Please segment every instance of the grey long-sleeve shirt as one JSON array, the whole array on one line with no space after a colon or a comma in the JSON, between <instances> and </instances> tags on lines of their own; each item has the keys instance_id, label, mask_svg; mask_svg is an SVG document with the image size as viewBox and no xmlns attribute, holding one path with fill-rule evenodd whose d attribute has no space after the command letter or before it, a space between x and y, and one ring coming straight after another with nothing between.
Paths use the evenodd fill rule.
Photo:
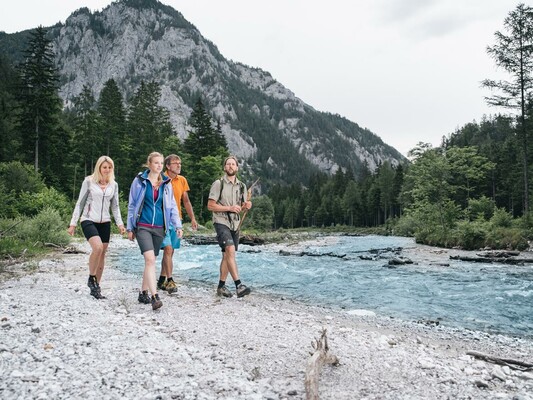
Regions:
<instances>
[{"instance_id":1,"label":"grey long-sleeve shirt","mask_svg":"<svg viewBox=\"0 0 533 400\"><path fill-rule=\"evenodd\" d=\"M110 209L115 221L118 226L123 225L119 206L118 191L118 184L115 182L108 184L104 190L89 176L84 179L76 205L73 212L70 224L72 226L76 226L78 221L90 220L96 223L111 222Z\"/></svg>"}]
</instances>

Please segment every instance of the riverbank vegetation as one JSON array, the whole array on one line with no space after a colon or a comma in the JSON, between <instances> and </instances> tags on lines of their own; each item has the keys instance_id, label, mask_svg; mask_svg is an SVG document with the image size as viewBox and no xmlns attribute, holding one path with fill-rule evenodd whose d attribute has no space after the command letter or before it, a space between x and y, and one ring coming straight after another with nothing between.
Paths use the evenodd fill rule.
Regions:
<instances>
[{"instance_id":1,"label":"riverbank vegetation","mask_svg":"<svg viewBox=\"0 0 533 400\"><path fill-rule=\"evenodd\" d=\"M364 167L354 171L339 169L333 176L314 171L307 182L287 186L268 178L266 171L252 171L242 159L241 179L249 183L259 177L264 178L251 194L254 205L243 226L244 231L258 235L279 231L282 238L288 230L388 234L414 236L418 242L443 247L526 249L533 236L533 218L529 201L531 186L530 174L533 103L533 9L519 4L504 22L505 32L495 34L496 42L488 51L498 66L510 74L510 81L484 80L483 84L497 93L486 99L489 103L510 108L510 113L482 117L480 122L473 121L444 136L438 148L422 142L408 153L409 160L397 165L384 162L374 170ZM121 206L124 218L130 182L141 168L147 154L155 150L165 154L176 153L183 157L183 173L190 182L190 195L199 223L209 226L210 215L206 206L210 184L220 177L222 160L228 153L228 147L219 125L205 108L199 95L189 121L190 133L182 143L173 130L168 110L157 105L162 92L157 82L141 82L132 97L126 101L113 79L107 82L97 98L88 87L63 110L57 90L58 75L54 65L53 51L44 29L40 28L29 34L25 63L16 66L0 56L0 258L13 257L45 251L49 246L65 246L69 240L66 229L83 177L91 173L96 159L105 153L115 160L117 180L121 191Z\"/></svg>"}]
</instances>

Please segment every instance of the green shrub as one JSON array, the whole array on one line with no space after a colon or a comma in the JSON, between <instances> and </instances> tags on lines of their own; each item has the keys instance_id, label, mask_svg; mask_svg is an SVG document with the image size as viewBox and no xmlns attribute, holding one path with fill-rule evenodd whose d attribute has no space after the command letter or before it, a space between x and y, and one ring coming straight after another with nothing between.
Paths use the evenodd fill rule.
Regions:
<instances>
[{"instance_id":1,"label":"green shrub","mask_svg":"<svg viewBox=\"0 0 533 400\"><path fill-rule=\"evenodd\" d=\"M496 208L493 215L490 219L490 222L493 228L497 228L501 227L504 228L508 228L512 226L513 222L513 218L511 214L506 211L502 208Z\"/></svg>"},{"instance_id":2,"label":"green shrub","mask_svg":"<svg viewBox=\"0 0 533 400\"><path fill-rule=\"evenodd\" d=\"M39 244L43 245L47 243L51 243L60 246L66 246L70 241L70 237L66 230L66 224L61 217L58 211L50 207L46 207L34 217L29 220L24 222L22 227L19 232L23 238L34 244Z\"/></svg>"},{"instance_id":3,"label":"green shrub","mask_svg":"<svg viewBox=\"0 0 533 400\"><path fill-rule=\"evenodd\" d=\"M416 242L432 246L444 247L449 248L453 247L458 246L459 240L457 236L457 230L453 229L447 229L445 230L440 227L434 227L426 226L426 227L419 229L415 235Z\"/></svg>"},{"instance_id":4,"label":"green shrub","mask_svg":"<svg viewBox=\"0 0 533 400\"><path fill-rule=\"evenodd\" d=\"M65 195L59 192L54 188L45 188L40 191L35 193L24 192L20 194L18 211L20 215L34 216L46 208L52 208L58 211L61 216L64 220L70 219L70 214L72 213L73 207Z\"/></svg>"},{"instance_id":5,"label":"green shrub","mask_svg":"<svg viewBox=\"0 0 533 400\"><path fill-rule=\"evenodd\" d=\"M485 247L485 240L487 233L487 223L486 223L479 220L475 221L462 221L458 223L456 228L457 234L459 241L458 245L464 249L469 250L473 250Z\"/></svg>"},{"instance_id":6,"label":"green shrub","mask_svg":"<svg viewBox=\"0 0 533 400\"><path fill-rule=\"evenodd\" d=\"M414 236L418 226L418 222L413 216L409 215L405 215L401 217L392 221L392 234L400 236Z\"/></svg>"},{"instance_id":7,"label":"green shrub","mask_svg":"<svg viewBox=\"0 0 533 400\"><path fill-rule=\"evenodd\" d=\"M493 200L486 197L487 196L483 196L477 199L470 199L468 203L468 218L471 220L475 220L481 217L485 220L489 220L494 215L495 205Z\"/></svg>"},{"instance_id":8,"label":"green shrub","mask_svg":"<svg viewBox=\"0 0 533 400\"><path fill-rule=\"evenodd\" d=\"M18 200L16 195L14 191L8 191L6 187L2 181L0 181L0 218L9 219L17 217L19 215L17 205L18 207Z\"/></svg>"},{"instance_id":9,"label":"green shrub","mask_svg":"<svg viewBox=\"0 0 533 400\"><path fill-rule=\"evenodd\" d=\"M491 230L487 234L485 245L494 249L509 249L524 250L528 248L528 240L524 236L522 230L517 228L497 227Z\"/></svg>"},{"instance_id":10,"label":"green shrub","mask_svg":"<svg viewBox=\"0 0 533 400\"><path fill-rule=\"evenodd\" d=\"M268 231L272 230L274 214L274 209L272 201L268 196L264 195L252 199L253 205L247 216L246 220L243 223L243 228L256 229L260 231Z\"/></svg>"},{"instance_id":11,"label":"green shrub","mask_svg":"<svg viewBox=\"0 0 533 400\"><path fill-rule=\"evenodd\" d=\"M9 192L13 191L16 195L22 192L38 192L43 189L45 185L43 180L39 173L35 171L34 167L28 164L22 164L19 160L6 163L0 163L0 181L4 183L5 190Z\"/></svg>"},{"instance_id":12,"label":"green shrub","mask_svg":"<svg viewBox=\"0 0 533 400\"><path fill-rule=\"evenodd\" d=\"M47 206L57 209L65 219L72 211L72 206L65 195L59 192L54 188L47 188L44 183L39 173L35 172L32 166L15 161L7 163L0 163L0 218L12 219L21 216L35 216Z\"/></svg>"},{"instance_id":13,"label":"green shrub","mask_svg":"<svg viewBox=\"0 0 533 400\"><path fill-rule=\"evenodd\" d=\"M26 251L29 247L28 243L24 242L17 238L8 236L9 237L0 237L0 258L5 259L3 258L15 257L15 258L19 257L23 254L26 254Z\"/></svg>"},{"instance_id":14,"label":"green shrub","mask_svg":"<svg viewBox=\"0 0 533 400\"><path fill-rule=\"evenodd\" d=\"M533 228L533 213L529 212L518 218L515 221L516 226L524 230L532 230Z\"/></svg>"}]
</instances>

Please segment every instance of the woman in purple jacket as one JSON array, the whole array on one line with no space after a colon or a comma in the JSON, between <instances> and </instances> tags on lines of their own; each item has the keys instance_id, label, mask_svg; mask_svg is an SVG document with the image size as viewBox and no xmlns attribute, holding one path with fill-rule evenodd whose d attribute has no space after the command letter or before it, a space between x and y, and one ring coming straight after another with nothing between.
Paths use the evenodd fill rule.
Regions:
<instances>
[{"instance_id":1,"label":"woman in purple jacket","mask_svg":"<svg viewBox=\"0 0 533 400\"><path fill-rule=\"evenodd\" d=\"M131 241L136 238L145 262L142 286L138 299L139 302L147 304L151 303L154 311L163 305L157 292L155 263L163 240L169 228L176 229L178 237L182 237L182 226L169 178L162 173L164 158L162 154L153 151L148 157L146 165L148 169L136 176L131 185L129 197L127 225L128 237ZM147 294L149 289L151 297Z\"/></svg>"},{"instance_id":2,"label":"woman in purple jacket","mask_svg":"<svg viewBox=\"0 0 533 400\"><path fill-rule=\"evenodd\" d=\"M69 235L74 235L75 230L78 220L81 220L82 230L91 247L92 252L89 257L89 274L88 285L90 289L90 294L97 299L103 299L100 288L100 283L104 267L105 256L110 240L111 224L110 209L122 235L126 231L121 216L119 206L119 194L118 185L115 181L114 174L114 164L112 159L106 156L101 156L97 161L92 175L86 177L83 181L78 200L74 209L68 231Z\"/></svg>"}]
</instances>

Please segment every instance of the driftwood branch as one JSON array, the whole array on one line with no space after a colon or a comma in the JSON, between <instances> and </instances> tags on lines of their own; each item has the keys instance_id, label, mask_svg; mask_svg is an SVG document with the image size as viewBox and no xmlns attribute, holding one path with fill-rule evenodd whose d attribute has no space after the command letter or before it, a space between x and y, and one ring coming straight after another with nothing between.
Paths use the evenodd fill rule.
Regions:
<instances>
[{"instance_id":1,"label":"driftwood branch","mask_svg":"<svg viewBox=\"0 0 533 400\"><path fill-rule=\"evenodd\" d=\"M511 264L522 264L533 263L533 258L523 258L503 257L497 258L499 257L491 257L469 256L461 256L457 255L448 257L452 260L456 260L468 262L496 263Z\"/></svg>"},{"instance_id":2,"label":"driftwood branch","mask_svg":"<svg viewBox=\"0 0 533 400\"><path fill-rule=\"evenodd\" d=\"M63 248L63 247L54 243L44 242L43 245L47 247L62 248Z\"/></svg>"},{"instance_id":3,"label":"driftwood branch","mask_svg":"<svg viewBox=\"0 0 533 400\"><path fill-rule=\"evenodd\" d=\"M323 328L320 338L311 343L314 351L308 361L306 371L305 380L306 400L318 400L319 398L318 390L319 376L322 367L326 364L338 365L339 361L337 357L328 353L329 349L327 342L327 330Z\"/></svg>"},{"instance_id":4,"label":"driftwood branch","mask_svg":"<svg viewBox=\"0 0 533 400\"><path fill-rule=\"evenodd\" d=\"M241 226L245 219L247 215L248 211L248 209L246 209L243 214L241 219L240 220L238 227L237 226L237 231L240 231Z\"/></svg>"},{"instance_id":5,"label":"driftwood branch","mask_svg":"<svg viewBox=\"0 0 533 400\"><path fill-rule=\"evenodd\" d=\"M501 365L507 366L512 369L517 370L526 371L533 370L533 363L529 363L518 360L511 359L505 358L501 358L489 355L474 351L468 351L467 354L479 359L496 364Z\"/></svg>"},{"instance_id":6,"label":"driftwood branch","mask_svg":"<svg viewBox=\"0 0 533 400\"><path fill-rule=\"evenodd\" d=\"M254 182L253 182L251 186L248 188L247 192L247 196L246 201L250 201L252 197L252 193L253 189L257 184L258 183L260 178L259 178ZM238 225L237 230L238 231L240 231L241 226L244 221L249 210L247 209L246 209L243 214Z\"/></svg>"},{"instance_id":7,"label":"driftwood branch","mask_svg":"<svg viewBox=\"0 0 533 400\"><path fill-rule=\"evenodd\" d=\"M317 253L304 251L298 252L291 252L284 250L280 250L279 253L280 256L296 256L300 257L305 256L318 257L327 256L339 258L343 258L346 257L346 254L337 254L332 252L324 253Z\"/></svg>"},{"instance_id":8,"label":"driftwood branch","mask_svg":"<svg viewBox=\"0 0 533 400\"><path fill-rule=\"evenodd\" d=\"M84 254L85 252L86 251L82 251L73 246L67 246L67 247L63 249L63 254Z\"/></svg>"},{"instance_id":9,"label":"driftwood branch","mask_svg":"<svg viewBox=\"0 0 533 400\"><path fill-rule=\"evenodd\" d=\"M4 233L5 233L12 229L16 226L22 222L22 220L20 220L18 221L4 230L0 232L0 237L4 235Z\"/></svg>"}]
</instances>

